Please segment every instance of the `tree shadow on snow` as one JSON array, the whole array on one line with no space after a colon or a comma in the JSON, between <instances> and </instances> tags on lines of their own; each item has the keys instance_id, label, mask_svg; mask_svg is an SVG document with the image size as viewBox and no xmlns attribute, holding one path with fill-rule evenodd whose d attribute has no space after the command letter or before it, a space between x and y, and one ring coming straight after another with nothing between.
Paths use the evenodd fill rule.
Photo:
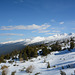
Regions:
<instances>
[{"instance_id":1,"label":"tree shadow on snow","mask_svg":"<svg viewBox=\"0 0 75 75\"><path fill-rule=\"evenodd\" d=\"M59 53L55 53L55 55L61 55L73 52L75 52L75 49L74 49L70 51L66 50L62 51L59 51Z\"/></svg>"},{"instance_id":2,"label":"tree shadow on snow","mask_svg":"<svg viewBox=\"0 0 75 75\"><path fill-rule=\"evenodd\" d=\"M60 66L53 68L49 68L43 71L48 71L57 70L61 70L66 69L75 68L75 63L71 64L70 64L62 66L58 67Z\"/></svg>"}]
</instances>

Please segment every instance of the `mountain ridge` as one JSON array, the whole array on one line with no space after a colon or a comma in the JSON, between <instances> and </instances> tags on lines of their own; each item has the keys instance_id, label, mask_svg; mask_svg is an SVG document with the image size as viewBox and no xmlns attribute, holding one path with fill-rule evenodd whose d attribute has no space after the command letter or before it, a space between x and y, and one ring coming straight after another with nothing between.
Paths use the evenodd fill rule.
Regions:
<instances>
[{"instance_id":1,"label":"mountain ridge","mask_svg":"<svg viewBox=\"0 0 75 75\"><path fill-rule=\"evenodd\" d=\"M51 41L53 39L54 41L54 38L61 39L63 38L74 37L75 35L75 33L71 33L67 34L68 33L64 33L62 34L58 34L51 36L46 37L42 37L38 36L33 38L34 39L21 39L13 41L3 42L0 43L1 44L7 44L19 42L27 42L25 43L30 44L43 41L50 39ZM60 38L58 38L58 37L59 37Z\"/></svg>"},{"instance_id":2,"label":"mountain ridge","mask_svg":"<svg viewBox=\"0 0 75 75\"><path fill-rule=\"evenodd\" d=\"M63 34L57 34L52 36L46 37L40 37L40 36L32 38L33 39L22 39L13 41L5 42L1 43L0 46L0 55L3 54L5 54L9 52L9 53L13 51L14 50L20 50L24 48L25 48L26 45L31 45L42 44L49 43L49 45L51 41L55 41L59 40L62 41L60 40L64 41L62 40L68 40L69 38L69 41L71 37L75 37L75 33L71 33L67 34L65 33Z\"/></svg>"}]
</instances>

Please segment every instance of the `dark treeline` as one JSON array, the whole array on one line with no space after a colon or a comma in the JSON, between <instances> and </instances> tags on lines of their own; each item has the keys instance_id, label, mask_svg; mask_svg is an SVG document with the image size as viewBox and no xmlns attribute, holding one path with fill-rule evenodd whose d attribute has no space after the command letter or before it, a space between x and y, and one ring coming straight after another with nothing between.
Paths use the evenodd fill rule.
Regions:
<instances>
[{"instance_id":1,"label":"dark treeline","mask_svg":"<svg viewBox=\"0 0 75 75\"><path fill-rule=\"evenodd\" d=\"M19 60L21 58L23 58L23 60L27 60L33 57L37 57L38 54L37 53L38 50L41 49L45 48L46 47L45 44L41 44L41 45L30 46L26 46L24 49L20 50L15 50L10 53L5 55L1 55L0 58L0 62L5 62L4 59L8 59L12 58L13 59L17 59L17 55L20 55L18 56Z\"/></svg>"}]
</instances>

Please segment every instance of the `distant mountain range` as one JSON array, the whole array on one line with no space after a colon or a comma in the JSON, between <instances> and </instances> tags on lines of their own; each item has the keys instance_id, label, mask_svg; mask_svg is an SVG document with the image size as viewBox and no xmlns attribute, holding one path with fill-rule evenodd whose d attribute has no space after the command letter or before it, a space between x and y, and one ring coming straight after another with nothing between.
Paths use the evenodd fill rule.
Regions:
<instances>
[{"instance_id":1,"label":"distant mountain range","mask_svg":"<svg viewBox=\"0 0 75 75\"><path fill-rule=\"evenodd\" d=\"M0 55L3 54L5 54L13 51L14 50L19 50L23 49L26 45L33 44L38 44L47 43L51 41L53 41L65 39L69 39L71 37L75 37L75 33L71 33L67 34L66 33L62 34L57 34L52 36L46 37L35 37L32 39L24 39L13 41L11 41L0 43Z\"/></svg>"}]
</instances>

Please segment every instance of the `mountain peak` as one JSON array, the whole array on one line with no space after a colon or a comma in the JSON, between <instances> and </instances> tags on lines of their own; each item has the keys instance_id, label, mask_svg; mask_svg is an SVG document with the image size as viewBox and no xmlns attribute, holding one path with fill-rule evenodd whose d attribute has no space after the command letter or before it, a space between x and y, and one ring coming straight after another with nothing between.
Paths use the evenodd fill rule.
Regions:
<instances>
[{"instance_id":1,"label":"mountain peak","mask_svg":"<svg viewBox=\"0 0 75 75\"><path fill-rule=\"evenodd\" d=\"M1 43L0 44L8 44L20 42L25 42L26 44L30 44L39 42L48 40L48 41L61 39L64 38L75 36L75 33L71 33L67 34L68 33L64 33L62 34L57 34L52 36L46 37L42 37L38 36L31 39L23 39L12 41L5 42Z\"/></svg>"}]
</instances>

